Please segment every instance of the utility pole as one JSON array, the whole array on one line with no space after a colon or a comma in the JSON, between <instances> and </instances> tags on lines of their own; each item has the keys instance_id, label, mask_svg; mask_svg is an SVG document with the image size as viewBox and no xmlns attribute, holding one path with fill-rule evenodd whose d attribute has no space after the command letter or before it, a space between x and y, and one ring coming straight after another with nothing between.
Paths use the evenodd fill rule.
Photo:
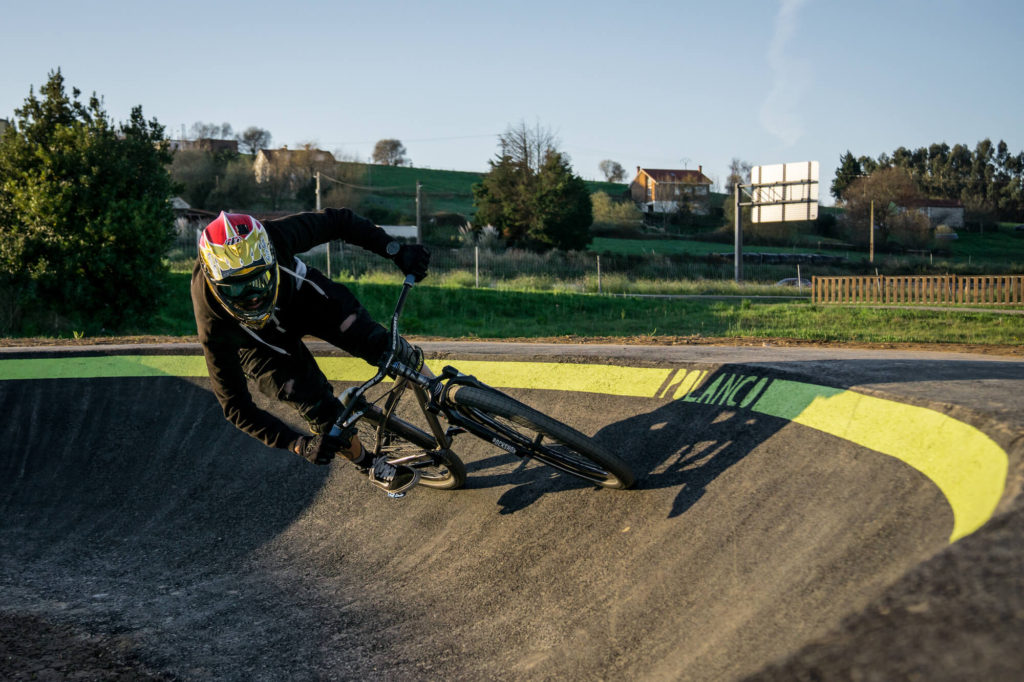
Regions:
<instances>
[{"instance_id":1,"label":"utility pole","mask_svg":"<svg viewBox=\"0 0 1024 682\"><path fill-rule=\"evenodd\" d=\"M415 207L416 211L416 224L417 244L423 244L423 237L421 219L421 184L417 179L416 184L416 203Z\"/></svg>"},{"instance_id":2,"label":"utility pole","mask_svg":"<svg viewBox=\"0 0 1024 682\"><path fill-rule=\"evenodd\" d=\"M318 213L321 209L321 174L318 169L315 173L315 178L316 182L315 187L315 209ZM331 244L329 240L326 245L326 273L329 280L331 277Z\"/></svg>"},{"instance_id":3,"label":"utility pole","mask_svg":"<svg viewBox=\"0 0 1024 682\"><path fill-rule=\"evenodd\" d=\"M874 256L874 234L875 230L874 217L874 203L873 199L870 203L869 232L869 262L873 264Z\"/></svg>"},{"instance_id":4,"label":"utility pole","mask_svg":"<svg viewBox=\"0 0 1024 682\"><path fill-rule=\"evenodd\" d=\"M734 279L737 284L742 282L743 278L742 243L742 229L741 206L740 198L741 196L741 182L737 181L734 188Z\"/></svg>"}]
</instances>

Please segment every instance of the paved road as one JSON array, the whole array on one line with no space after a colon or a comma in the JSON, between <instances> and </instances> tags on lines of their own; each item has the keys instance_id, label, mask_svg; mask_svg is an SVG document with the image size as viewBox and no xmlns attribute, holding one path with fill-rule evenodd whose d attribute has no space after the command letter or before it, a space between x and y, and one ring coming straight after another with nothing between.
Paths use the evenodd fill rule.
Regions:
<instances>
[{"instance_id":1,"label":"paved road","mask_svg":"<svg viewBox=\"0 0 1024 682\"><path fill-rule=\"evenodd\" d=\"M447 492L421 490L398 502L385 500L345 466L319 468L248 439L224 423L189 346L80 348L42 353L11 351L0 356L0 614L74 633L77 641L130 654L141 670L188 679L744 679L845 678L1014 679L1024 663L1024 513L1021 508L1024 361L958 354L758 348L586 346L428 343L432 363L462 366L602 441L632 463L641 477L636 491L596 490L471 440L458 443L470 473L466 490ZM0 676L19 674L21 662L0 660Z\"/></svg>"}]
</instances>

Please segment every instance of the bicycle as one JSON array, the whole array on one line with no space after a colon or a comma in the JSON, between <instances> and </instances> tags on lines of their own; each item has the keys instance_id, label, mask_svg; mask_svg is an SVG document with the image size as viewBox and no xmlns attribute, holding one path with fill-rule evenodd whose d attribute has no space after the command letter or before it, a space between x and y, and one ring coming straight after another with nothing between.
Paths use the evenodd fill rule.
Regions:
<instances>
[{"instance_id":1,"label":"bicycle","mask_svg":"<svg viewBox=\"0 0 1024 682\"><path fill-rule=\"evenodd\" d=\"M411 275L406 277L391 319L389 352L375 376L358 387L349 388L340 395L344 410L336 423L345 433L355 428L363 445L375 457L384 454L392 464L402 464L413 469L418 475L404 490L388 493L392 497L401 497L415 484L437 489L456 489L465 484L466 466L451 448L454 436L469 433L513 455L532 459L602 487L624 489L634 485L635 477L628 465L593 439L450 366L445 366L437 377L423 373L395 359L399 338L398 322L415 280ZM401 399L410 388L429 430L425 430L396 414ZM394 385L372 401L367 398L367 391L382 382L387 377L394 378ZM449 426L442 426L439 416L443 416Z\"/></svg>"}]
</instances>

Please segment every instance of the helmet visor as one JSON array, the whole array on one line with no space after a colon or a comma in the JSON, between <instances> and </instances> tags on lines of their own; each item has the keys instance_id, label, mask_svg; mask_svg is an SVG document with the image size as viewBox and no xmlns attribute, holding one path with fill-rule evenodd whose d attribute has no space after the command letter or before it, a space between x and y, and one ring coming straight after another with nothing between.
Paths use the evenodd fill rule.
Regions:
<instances>
[{"instance_id":1,"label":"helmet visor","mask_svg":"<svg viewBox=\"0 0 1024 682\"><path fill-rule=\"evenodd\" d=\"M259 311L266 308L268 304L272 302L275 292L273 272L268 268L254 274L245 276L232 278L216 283L218 292L224 300L245 311Z\"/></svg>"}]
</instances>

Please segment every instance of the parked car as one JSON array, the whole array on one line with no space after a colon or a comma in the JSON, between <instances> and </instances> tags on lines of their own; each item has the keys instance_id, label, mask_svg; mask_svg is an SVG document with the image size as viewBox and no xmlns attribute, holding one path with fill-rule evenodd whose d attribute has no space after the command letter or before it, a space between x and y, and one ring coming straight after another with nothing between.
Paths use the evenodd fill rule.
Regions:
<instances>
[{"instance_id":1,"label":"parked car","mask_svg":"<svg viewBox=\"0 0 1024 682\"><path fill-rule=\"evenodd\" d=\"M775 283L775 286L785 286L806 287L810 287L812 283L809 280L801 278L785 278Z\"/></svg>"}]
</instances>

